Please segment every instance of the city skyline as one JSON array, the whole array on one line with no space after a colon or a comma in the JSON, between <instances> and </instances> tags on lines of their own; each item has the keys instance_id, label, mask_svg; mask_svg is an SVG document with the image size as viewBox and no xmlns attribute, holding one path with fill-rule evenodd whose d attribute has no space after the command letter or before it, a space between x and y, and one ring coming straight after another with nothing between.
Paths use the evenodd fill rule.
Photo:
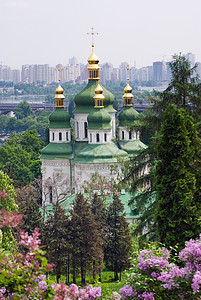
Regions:
<instances>
[{"instance_id":1,"label":"city skyline","mask_svg":"<svg viewBox=\"0 0 201 300\"><path fill-rule=\"evenodd\" d=\"M139 1L127 0L123 1L117 0L101 1L93 0L57 0L41 0L0 0L0 6L1 16L0 20L1 32L1 42L0 61L5 65L9 65L14 69L19 69L22 64L49 64L54 66L59 63L65 65L70 57L76 56L81 63L86 63L91 51L91 38L86 35L92 26L100 33L95 39L95 51L100 60L100 63L111 62L116 68L121 62L126 61L133 67L135 60L138 68L151 65L153 61L169 60L174 53L195 53L197 60L201 62L201 53L199 39L201 35L201 20L200 16L201 6L200 0L193 0L189 3L185 0L170 1L148 0Z\"/></svg>"}]
</instances>

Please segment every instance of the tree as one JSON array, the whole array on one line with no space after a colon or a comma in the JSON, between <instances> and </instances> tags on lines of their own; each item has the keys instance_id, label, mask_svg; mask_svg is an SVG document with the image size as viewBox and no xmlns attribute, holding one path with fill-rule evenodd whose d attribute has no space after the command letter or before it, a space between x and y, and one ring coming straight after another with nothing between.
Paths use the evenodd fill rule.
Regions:
<instances>
[{"instance_id":1,"label":"tree","mask_svg":"<svg viewBox=\"0 0 201 300\"><path fill-rule=\"evenodd\" d=\"M16 204L17 202L19 209L19 213L23 215L22 216L21 229L30 234L32 234L37 226L38 229L41 234L43 233L43 226L44 226L41 213L39 204L41 195L40 196L40 191L34 185L30 186L28 185L21 188L16 189Z\"/></svg>"},{"instance_id":2,"label":"tree","mask_svg":"<svg viewBox=\"0 0 201 300\"><path fill-rule=\"evenodd\" d=\"M45 249L47 253L47 257L50 262L54 263L56 269L57 283L58 283L61 276L61 271L63 266L66 265L67 259L69 255L69 228L70 222L68 217L64 209L60 205L59 201L52 204L52 212L49 214L44 227L43 242Z\"/></svg>"},{"instance_id":3,"label":"tree","mask_svg":"<svg viewBox=\"0 0 201 300\"><path fill-rule=\"evenodd\" d=\"M158 159L154 173L155 177L155 187L157 194L156 202L157 206L155 213L155 218L159 240L167 246L175 246L178 242L180 247L184 246L186 240L198 237L201 229L199 219L201 212L201 206L200 202L195 202L194 197L196 189L196 179L193 167L197 152L201 144L195 129L192 118L182 109L177 109L174 105L169 105L164 113L164 121L160 133L156 147L156 150Z\"/></svg>"},{"instance_id":4,"label":"tree","mask_svg":"<svg viewBox=\"0 0 201 300\"><path fill-rule=\"evenodd\" d=\"M1 171L0 172L0 219L2 218L2 214L4 210L8 211L9 212L18 210L18 206L16 205L14 197L16 196L14 188L12 184L12 180L5 174ZM1 229L2 237L1 244L2 242L2 247L6 249L10 249L15 246L15 241L10 227L6 226Z\"/></svg>"},{"instance_id":5,"label":"tree","mask_svg":"<svg viewBox=\"0 0 201 300\"><path fill-rule=\"evenodd\" d=\"M195 118L195 122L199 121L201 109L200 91L201 85L196 74L196 66L191 68L190 64L186 58L180 54L181 55L174 55L173 60L170 64L172 75L171 81L167 89L163 92L156 92L154 97L151 98L153 105L151 109L147 111L143 120L144 125L150 128L154 132L152 140L147 149L143 150L135 158L131 158L130 165L128 169L128 172L125 177L128 181L130 189L133 194L133 198L131 202L136 205L139 214L140 220L139 224L136 229L136 233L145 233L147 238L151 240L156 239L154 220L154 215L157 204L155 200L154 173L155 164L158 159L156 151L155 152L157 141L157 134L160 129L164 119L164 112L168 104L175 104L177 108L183 108L191 114ZM201 160L197 157L194 163L194 175L196 172L196 183L200 182L200 172L199 172L201 164ZM201 192L197 185L197 199L199 199ZM145 172L149 170L149 174ZM142 229L146 227L146 231Z\"/></svg>"},{"instance_id":6,"label":"tree","mask_svg":"<svg viewBox=\"0 0 201 300\"><path fill-rule=\"evenodd\" d=\"M32 181L34 177L41 177L41 162L39 159L40 151L44 146L44 142L41 141L36 130L30 130L32 131L27 131L23 133L13 133L7 141L4 146L0 148L0 168L10 176L13 180L16 187L22 186L28 184Z\"/></svg>"},{"instance_id":7,"label":"tree","mask_svg":"<svg viewBox=\"0 0 201 300\"><path fill-rule=\"evenodd\" d=\"M86 286L86 280L85 282L86 274L87 270L92 269L92 262L100 259L98 254L103 255L99 248L100 244L98 240L99 238L98 234L97 225L95 221L88 202L83 196L82 194L78 194L74 202L72 211L71 212L71 232L72 254L73 280L74 284L76 280L76 270L80 269L81 278L81 282L82 286Z\"/></svg>"},{"instance_id":8,"label":"tree","mask_svg":"<svg viewBox=\"0 0 201 300\"><path fill-rule=\"evenodd\" d=\"M17 119L21 119L25 118L29 116L33 116L34 114L30 105L30 104L25 101L21 102L20 102L17 107L13 110L15 115Z\"/></svg>"},{"instance_id":9,"label":"tree","mask_svg":"<svg viewBox=\"0 0 201 300\"><path fill-rule=\"evenodd\" d=\"M124 208L117 194L113 194L113 201L108 208L108 214L107 221L108 227L107 240L107 244L105 250L105 261L106 267L110 270L114 271L114 278L117 282L118 278L118 272L122 272L124 270L129 267L129 252L131 245L130 233L129 231L128 224L125 219Z\"/></svg>"}]
</instances>

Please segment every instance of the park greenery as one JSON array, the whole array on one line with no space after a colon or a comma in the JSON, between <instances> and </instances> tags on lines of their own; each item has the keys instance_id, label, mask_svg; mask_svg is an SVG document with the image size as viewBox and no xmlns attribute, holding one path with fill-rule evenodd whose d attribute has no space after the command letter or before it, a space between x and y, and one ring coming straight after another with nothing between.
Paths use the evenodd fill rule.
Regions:
<instances>
[{"instance_id":1,"label":"park greenery","mask_svg":"<svg viewBox=\"0 0 201 300\"><path fill-rule=\"evenodd\" d=\"M59 199L51 204L51 208L41 207L41 176L39 154L45 144L40 138L36 128L18 133L14 132L0 149L0 300L11 299L98 299L148 299L152 300L177 299L199 299L201 295L201 206L200 202L201 190L201 125L201 86L195 70L182 55L175 55L171 64L172 79L166 91L150 96L153 106L132 126L147 133L150 143L146 148L124 165L125 178L121 185L127 186L132 194L131 204L138 214L138 223L128 226L118 192L118 184L107 182L98 175L94 175L91 182L86 182L84 188L87 195L78 194L67 213ZM27 102L17 106L14 120L23 122L28 119L47 124L47 115L33 113ZM115 285L108 288L104 282L103 270L112 272ZM5 116L0 119L0 124L7 124ZM72 94L71 96L71 108L73 111ZM110 201L106 201L109 193ZM116 86L116 92L120 92Z\"/></svg>"}]
</instances>

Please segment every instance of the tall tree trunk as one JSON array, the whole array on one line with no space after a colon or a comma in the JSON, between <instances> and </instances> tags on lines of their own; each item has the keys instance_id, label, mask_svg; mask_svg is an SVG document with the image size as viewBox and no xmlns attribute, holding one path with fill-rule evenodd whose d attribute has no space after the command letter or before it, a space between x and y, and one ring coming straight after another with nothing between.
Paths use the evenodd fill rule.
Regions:
<instances>
[{"instance_id":1,"label":"tall tree trunk","mask_svg":"<svg viewBox=\"0 0 201 300\"><path fill-rule=\"evenodd\" d=\"M75 261L73 258L73 283L76 284L76 274L75 265Z\"/></svg>"},{"instance_id":2,"label":"tall tree trunk","mask_svg":"<svg viewBox=\"0 0 201 300\"><path fill-rule=\"evenodd\" d=\"M118 279L118 271L116 269L114 272L115 277L114 275L114 280L117 281L118 281L119 277Z\"/></svg>"},{"instance_id":3,"label":"tall tree trunk","mask_svg":"<svg viewBox=\"0 0 201 300\"><path fill-rule=\"evenodd\" d=\"M94 260L93 262L93 280L97 279L96 278L96 264Z\"/></svg>"},{"instance_id":4,"label":"tall tree trunk","mask_svg":"<svg viewBox=\"0 0 201 300\"><path fill-rule=\"evenodd\" d=\"M83 288L86 284L85 277L85 275L84 265L81 259L81 284Z\"/></svg>"}]
</instances>

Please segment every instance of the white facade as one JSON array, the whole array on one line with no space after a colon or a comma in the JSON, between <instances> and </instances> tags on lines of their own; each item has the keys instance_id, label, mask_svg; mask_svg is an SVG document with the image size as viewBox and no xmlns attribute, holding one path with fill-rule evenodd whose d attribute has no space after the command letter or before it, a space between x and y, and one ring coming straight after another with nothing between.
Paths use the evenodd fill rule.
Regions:
<instances>
[{"instance_id":1,"label":"white facade","mask_svg":"<svg viewBox=\"0 0 201 300\"><path fill-rule=\"evenodd\" d=\"M88 114L74 114L74 127L75 137L75 141L88 141L87 127L88 125L87 118Z\"/></svg>"},{"instance_id":2,"label":"white facade","mask_svg":"<svg viewBox=\"0 0 201 300\"><path fill-rule=\"evenodd\" d=\"M118 131L119 131L118 133L119 137L119 141L133 141L138 140L140 139L139 135L139 131L131 130L128 129L128 127L119 127Z\"/></svg>"},{"instance_id":3,"label":"white facade","mask_svg":"<svg viewBox=\"0 0 201 300\"><path fill-rule=\"evenodd\" d=\"M70 128L60 129L54 129L50 128L49 131L49 141L52 143L62 143L71 142L71 135Z\"/></svg>"},{"instance_id":4,"label":"white facade","mask_svg":"<svg viewBox=\"0 0 201 300\"><path fill-rule=\"evenodd\" d=\"M69 195L71 192L72 186L71 173L71 169L70 167L71 161L67 159L59 159L55 160L45 159L41 159L42 165L41 172L42 170L42 190L43 206L48 204L59 199L62 199L62 195Z\"/></svg>"}]
</instances>

